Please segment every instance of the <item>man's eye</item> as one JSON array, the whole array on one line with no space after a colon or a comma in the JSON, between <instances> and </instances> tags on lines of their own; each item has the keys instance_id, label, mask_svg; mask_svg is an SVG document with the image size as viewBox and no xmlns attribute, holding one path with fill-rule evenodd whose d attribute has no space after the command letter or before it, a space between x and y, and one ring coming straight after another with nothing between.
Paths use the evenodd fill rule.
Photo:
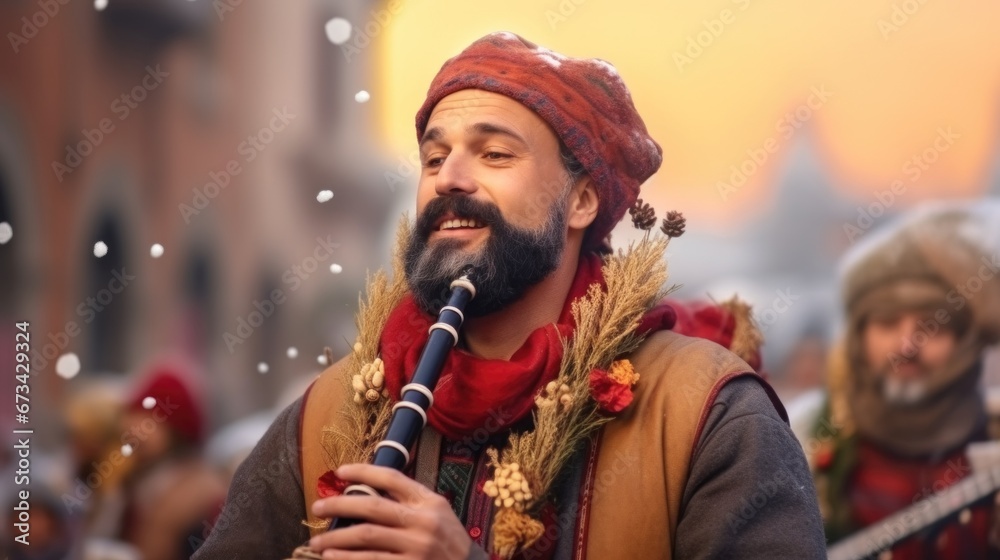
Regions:
<instances>
[{"instance_id":1,"label":"man's eye","mask_svg":"<svg viewBox=\"0 0 1000 560\"><path fill-rule=\"evenodd\" d=\"M434 167L439 166L443 162L444 158L442 157L433 157L425 160L424 167Z\"/></svg>"},{"instance_id":2,"label":"man's eye","mask_svg":"<svg viewBox=\"0 0 1000 560\"><path fill-rule=\"evenodd\" d=\"M484 157L487 159L494 160L498 160L512 157L511 155L506 153L494 151L484 153Z\"/></svg>"}]
</instances>

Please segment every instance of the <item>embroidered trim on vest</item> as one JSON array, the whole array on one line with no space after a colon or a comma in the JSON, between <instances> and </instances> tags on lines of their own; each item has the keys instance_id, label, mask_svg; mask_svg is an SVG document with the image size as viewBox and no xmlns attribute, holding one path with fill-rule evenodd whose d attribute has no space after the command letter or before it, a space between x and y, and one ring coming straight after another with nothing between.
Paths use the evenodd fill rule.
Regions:
<instances>
[{"instance_id":1,"label":"embroidered trim on vest","mask_svg":"<svg viewBox=\"0 0 1000 560\"><path fill-rule=\"evenodd\" d=\"M596 469L603 429L595 435L590 445L586 463L586 467L582 481L582 487L579 499L580 504L577 519L576 535L575 560L582 560L586 559L587 541L590 517L590 504L596 477Z\"/></svg>"}]
</instances>

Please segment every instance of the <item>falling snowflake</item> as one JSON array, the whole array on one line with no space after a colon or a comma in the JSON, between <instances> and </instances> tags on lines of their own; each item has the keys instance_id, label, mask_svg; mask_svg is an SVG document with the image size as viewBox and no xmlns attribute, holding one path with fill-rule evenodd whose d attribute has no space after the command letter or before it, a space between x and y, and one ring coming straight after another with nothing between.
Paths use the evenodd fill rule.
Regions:
<instances>
[{"instance_id":1,"label":"falling snowflake","mask_svg":"<svg viewBox=\"0 0 1000 560\"><path fill-rule=\"evenodd\" d=\"M94 2L94 6L97 11L102 11L106 8L108 4L108 0L95 0Z\"/></svg>"},{"instance_id":2,"label":"falling snowflake","mask_svg":"<svg viewBox=\"0 0 1000 560\"><path fill-rule=\"evenodd\" d=\"M329 20L325 26L326 37L335 45L342 45L348 41L352 32L352 26L350 22L343 18L337 17Z\"/></svg>"},{"instance_id":3,"label":"falling snowflake","mask_svg":"<svg viewBox=\"0 0 1000 560\"><path fill-rule=\"evenodd\" d=\"M102 241L97 241L94 245L93 251L95 256L99 258L103 257L108 253L108 248L106 244Z\"/></svg>"},{"instance_id":4,"label":"falling snowflake","mask_svg":"<svg viewBox=\"0 0 1000 560\"><path fill-rule=\"evenodd\" d=\"M368 91L362 90L355 94L355 101L358 103L365 103L369 101L371 97Z\"/></svg>"},{"instance_id":5,"label":"falling snowflake","mask_svg":"<svg viewBox=\"0 0 1000 560\"><path fill-rule=\"evenodd\" d=\"M325 355L321 354L322 355L317 356L317 363L322 366L325 366L329 364L327 364L327 360Z\"/></svg>"},{"instance_id":6,"label":"falling snowflake","mask_svg":"<svg viewBox=\"0 0 1000 560\"><path fill-rule=\"evenodd\" d=\"M143 399L142 403L142 407L147 410L150 410L155 407L156 403L156 399L152 396L148 396Z\"/></svg>"},{"instance_id":7,"label":"falling snowflake","mask_svg":"<svg viewBox=\"0 0 1000 560\"><path fill-rule=\"evenodd\" d=\"M269 368L268 364L265 362L262 362L258 363L257 368L258 372L262 374L266 374L268 372Z\"/></svg>"},{"instance_id":8,"label":"falling snowflake","mask_svg":"<svg viewBox=\"0 0 1000 560\"><path fill-rule=\"evenodd\" d=\"M330 266L330 271L334 274L340 274L343 270L342 266L336 263L335 263Z\"/></svg>"},{"instance_id":9,"label":"falling snowflake","mask_svg":"<svg viewBox=\"0 0 1000 560\"><path fill-rule=\"evenodd\" d=\"M331 190L321 190L317 195L317 202L324 203L332 199L334 195Z\"/></svg>"},{"instance_id":10,"label":"falling snowflake","mask_svg":"<svg viewBox=\"0 0 1000 560\"><path fill-rule=\"evenodd\" d=\"M9 223L5 221L6 222L0 222L0 244L5 244L11 240L13 233L12 227Z\"/></svg>"},{"instance_id":11,"label":"falling snowflake","mask_svg":"<svg viewBox=\"0 0 1000 560\"><path fill-rule=\"evenodd\" d=\"M74 377L79 373L81 366L78 356L74 353L71 352L61 355L58 359L55 366L55 370L58 375L65 379L70 379Z\"/></svg>"},{"instance_id":12,"label":"falling snowflake","mask_svg":"<svg viewBox=\"0 0 1000 560\"><path fill-rule=\"evenodd\" d=\"M154 258L158 258L163 255L164 249L162 245L158 243L152 245L150 251L150 255Z\"/></svg>"},{"instance_id":13,"label":"falling snowflake","mask_svg":"<svg viewBox=\"0 0 1000 560\"><path fill-rule=\"evenodd\" d=\"M132 446L129 444L124 444L121 448L121 453L124 457L128 457L132 454L133 450Z\"/></svg>"},{"instance_id":14,"label":"falling snowflake","mask_svg":"<svg viewBox=\"0 0 1000 560\"><path fill-rule=\"evenodd\" d=\"M289 347L286 354L289 359L293 359L297 358L298 354L298 351L296 347Z\"/></svg>"}]
</instances>

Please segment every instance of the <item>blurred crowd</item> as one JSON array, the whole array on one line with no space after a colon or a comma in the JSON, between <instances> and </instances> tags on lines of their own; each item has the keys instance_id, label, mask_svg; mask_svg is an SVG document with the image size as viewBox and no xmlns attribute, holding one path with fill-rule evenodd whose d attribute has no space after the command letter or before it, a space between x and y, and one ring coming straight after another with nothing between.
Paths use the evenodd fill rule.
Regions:
<instances>
[{"instance_id":1,"label":"blurred crowd","mask_svg":"<svg viewBox=\"0 0 1000 560\"><path fill-rule=\"evenodd\" d=\"M202 374L194 363L182 357L170 356L153 360L126 382L119 376L90 376L75 383L61 414L61 430L67 443L59 455L33 455L31 476L30 546L18 546L10 533L16 521L17 496L5 489L3 496L9 523L5 523L5 559L100 559L111 560L188 558L206 538L224 504L227 487L233 472L275 416L268 410L240 421L213 434L209 433ZM2 470L12 478L17 462L10 446L5 446ZM280 398L283 407L291 397ZM301 392L300 385L289 389Z\"/></svg>"}]
</instances>

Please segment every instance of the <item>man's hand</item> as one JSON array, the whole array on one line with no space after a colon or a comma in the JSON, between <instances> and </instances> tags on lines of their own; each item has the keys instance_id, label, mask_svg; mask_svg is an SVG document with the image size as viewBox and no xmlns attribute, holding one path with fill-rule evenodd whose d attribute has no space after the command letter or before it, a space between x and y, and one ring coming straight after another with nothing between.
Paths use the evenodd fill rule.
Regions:
<instances>
[{"instance_id":1,"label":"man's hand","mask_svg":"<svg viewBox=\"0 0 1000 560\"><path fill-rule=\"evenodd\" d=\"M327 559L412 559L416 560L447 559L465 560L473 543L462 524L456 517L447 500L396 470L364 464L353 464L340 467L335 471L338 477L349 482L366 484L389 495L392 499L368 496L336 496L317 500L312 507L314 514L323 518L342 517L362 519L368 522L318 535L310 540L309 546Z\"/></svg>"}]
</instances>

